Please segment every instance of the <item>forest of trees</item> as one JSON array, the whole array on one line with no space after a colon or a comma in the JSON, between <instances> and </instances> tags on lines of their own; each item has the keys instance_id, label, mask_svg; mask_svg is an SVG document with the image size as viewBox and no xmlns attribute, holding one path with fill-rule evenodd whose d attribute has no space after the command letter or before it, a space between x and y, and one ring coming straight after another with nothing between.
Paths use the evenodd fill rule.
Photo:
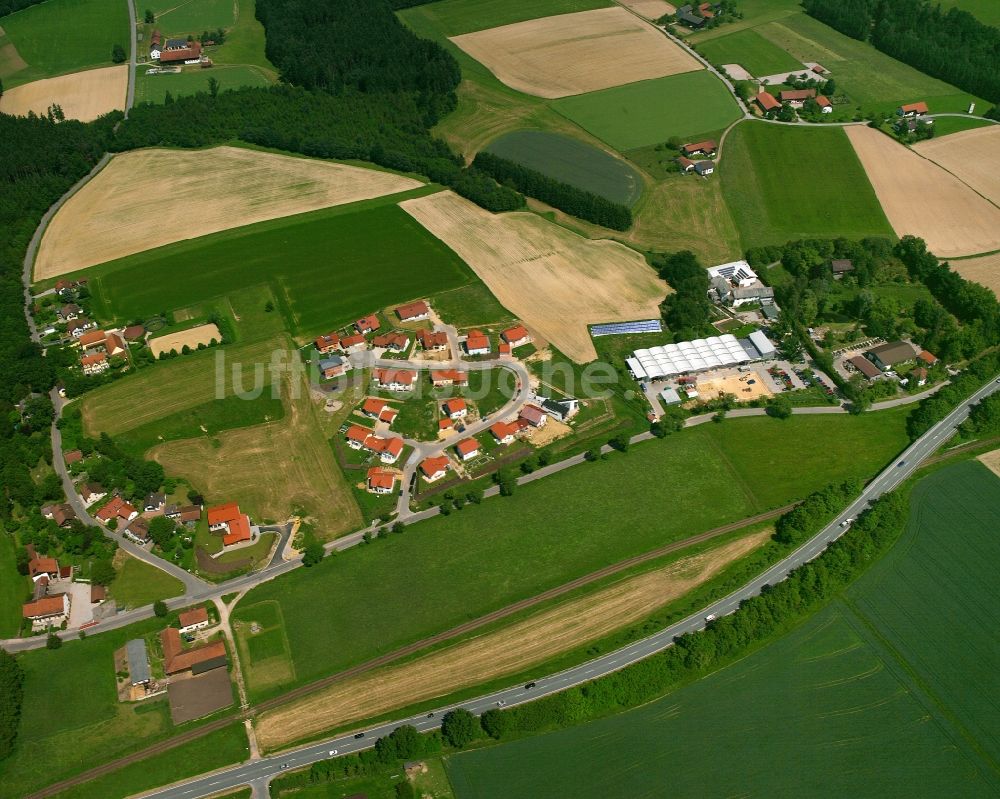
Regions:
<instances>
[{"instance_id":1,"label":"forest of trees","mask_svg":"<svg viewBox=\"0 0 1000 799\"><path fill-rule=\"evenodd\" d=\"M0 761L11 754L17 737L23 698L23 687L24 675L23 670L15 657L0 648Z\"/></svg>"},{"instance_id":2,"label":"forest of trees","mask_svg":"<svg viewBox=\"0 0 1000 799\"><path fill-rule=\"evenodd\" d=\"M2 17L44 1L42 0L0 0L0 17Z\"/></svg>"},{"instance_id":3,"label":"forest of trees","mask_svg":"<svg viewBox=\"0 0 1000 799\"><path fill-rule=\"evenodd\" d=\"M474 167L489 175L498 182L581 219L619 231L628 230L632 225L632 214L627 206L613 202L599 195L562 182L515 162L481 150L472 162Z\"/></svg>"},{"instance_id":4,"label":"forest of trees","mask_svg":"<svg viewBox=\"0 0 1000 799\"><path fill-rule=\"evenodd\" d=\"M928 0L804 0L803 4L807 13L852 38L869 42L879 50L929 75L946 81L965 91L985 98L995 104L1000 102L1000 30L981 22L968 12L953 8L946 10Z\"/></svg>"},{"instance_id":5,"label":"forest of trees","mask_svg":"<svg viewBox=\"0 0 1000 799\"><path fill-rule=\"evenodd\" d=\"M695 339L706 334L712 335L710 325L712 306L707 293L710 287L708 273L697 257L691 251L682 251L671 254L653 254L649 260L654 269L674 290L661 305L661 314L675 341Z\"/></svg>"}]
</instances>

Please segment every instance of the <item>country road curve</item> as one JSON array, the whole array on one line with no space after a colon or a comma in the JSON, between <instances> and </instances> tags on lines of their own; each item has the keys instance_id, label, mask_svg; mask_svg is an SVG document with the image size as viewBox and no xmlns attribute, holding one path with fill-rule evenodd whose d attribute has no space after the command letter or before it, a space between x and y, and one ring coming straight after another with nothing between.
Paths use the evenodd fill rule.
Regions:
<instances>
[{"instance_id":1,"label":"country road curve","mask_svg":"<svg viewBox=\"0 0 1000 799\"><path fill-rule=\"evenodd\" d=\"M909 446L866 486L860 495L822 530L781 561L729 595L718 600L694 614L648 637L600 657L555 674L537 678L531 690L520 684L486 694L472 700L436 709L431 715L424 713L364 728L365 737L356 739L352 733L298 747L142 794L147 799L198 799L253 782L265 782L289 768L301 768L330 757L331 750L346 754L371 748L378 737L387 735L400 725L409 724L423 732L439 727L441 715L455 707L463 707L479 715L501 703L513 706L584 683L621 669L671 646L675 637L704 628L707 616L726 615L737 610L741 602L759 594L765 586L781 581L792 570L817 557L848 529L850 522L872 502L899 486L941 445L968 416L970 409L984 398L1000 390L1000 377L979 389Z\"/></svg>"}]
</instances>

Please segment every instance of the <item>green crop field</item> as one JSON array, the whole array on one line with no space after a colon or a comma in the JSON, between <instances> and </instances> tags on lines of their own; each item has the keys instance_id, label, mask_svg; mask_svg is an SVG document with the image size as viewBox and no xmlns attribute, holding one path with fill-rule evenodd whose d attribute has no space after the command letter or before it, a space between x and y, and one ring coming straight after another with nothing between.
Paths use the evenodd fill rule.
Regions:
<instances>
[{"instance_id":1,"label":"green crop field","mask_svg":"<svg viewBox=\"0 0 1000 799\"><path fill-rule=\"evenodd\" d=\"M535 130L522 130L503 135L488 146L486 151L524 165L563 182L600 195L615 202L631 206L641 197L644 182L637 171L624 161L588 144L563 135Z\"/></svg>"},{"instance_id":2,"label":"green crop field","mask_svg":"<svg viewBox=\"0 0 1000 799\"><path fill-rule=\"evenodd\" d=\"M269 283L293 333L309 337L342 325L376 309L417 296L424 296L471 282L475 276L456 254L395 204L401 194L389 199L340 207L264 222L198 238L128 257L84 271L94 277L90 284L110 315L119 318L147 317L219 297L237 286Z\"/></svg>"},{"instance_id":3,"label":"green crop field","mask_svg":"<svg viewBox=\"0 0 1000 799\"><path fill-rule=\"evenodd\" d=\"M904 444L904 414L893 410L859 417L829 416L822 425L800 416L781 422L769 419L728 421L722 425L705 426L634 448L627 455L573 468L518 489L514 498L494 500L419 524L378 544L357 549L292 577L279 577L252 590L244 601L252 604L274 599L281 607L298 683L315 679L562 583L611 563L787 502L848 475L871 474L895 456ZM794 458L796 477L790 482L788 469L754 468L778 439L797 443L776 446ZM728 438L713 428L730 426L747 441L729 450ZM246 624L256 618L241 602L233 618ZM256 695L269 695L292 684L291 677ZM394 610L404 604L410 609L403 616ZM859 460L858 440L864 440L863 458ZM319 591L326 598L319 606L314 599ZM350 604L350 614L338 610Z\"/></svg>"},{"instance_id":4,"label":"green crop field","mask_svg":"<svg viewBox=\"0 0 1000 799\"><path fill-rule=\"evenodd\" d=\"M155 0L143 6L140 15L147 7L155 13L155 26L166 36L189 34L199 36L203 31L231 27L234 23L234 0L168 0Z\"/></svg>"},{"instance_id":5,"label":"green crop field","mask_svg":"<svg viewBox=\"0 0 1000 799\"><path fill-rule=\"evenodd\" d=\"M217 66L211 69L187 68L179 73L173 74L145 75L142 65L137 69L135 92L135 102L162 103L168 91L175 98L200 92L209 93L209 79L214 78L218 81L220 91L244 87L267 86L272 82L258 67L239 65Z\"/></svg>"},{"instance_id":6,"label":"green crop field","mask_svg":"<svg viewBox=\"0 0 1000 799\"><path fill-rule=\"evenodd\" d=\"M937 4L945 10L956 8L969 12L985 24L1000 27L1000 5L994 0L938 0Z\"/></svg>"},{"instance_id":7,"label":"green crop field","mask_svg":"<svg viewBox=\"0 0 1000 799\"><path fill-rule=\"evenodd\" d=\"M781 19L801 12L801 0L740 0L739 7L740 19L732 20L711 29L695 32L685 35L690 41L698 43L725 37L737 32L755 27L764 23Z\"/></svg>"},{"instance_id":8,"label":"green crop field","mask_svg":"<svg viewBox=\"0 0 1000 799\"><path fill-rule=\"evenodd\" d=\"M735 100L720 80L707 71L701 70L673 76L634 83L618 87L552 101L552 108L620 152L663 142L674 136L683 138L724 128L740 117L740 113Z\"/></svg>"},{"instance_id":9,"label":"green crop field","mask_svg":"<svg viewBox=\"0 0 1000 799\"><path fill-rule=\"evenodd\" d=\"M730 64L734 63L740 65L755 77L760 77L802 68L801 62L751 29L737 32L713 39L698 46L698 52L715 65Z\"/></svg>"},{"instance_id":10,"label":"green crop field","mask_svg":"<svg viewBox=\"0 0 1000 799\"><path fill-rule=\"evenodd\" d=\"M789 240L811 236L859 238L874 235L894 236L873 189L844 131L838 128L812 128L783 126L748 121L737 126L726 140L719 168L724 196L738 228L744 248L767 244L782 244Z\"/></svg>"},{"instance_id":11,"label":"green crop field","mask_svg":"<svg viewBox=\"0 0 1000 799\"><path fill-rule=\"evenodd\" d=\"M1000 541L995 522L1000 510L1000 481L977 462L965 462L933 474L915 486L909 528L897 546L833 604L783 638L735 664L640 709L561 731L447 759L447 767L458 799L531 795L589 797L658 795L667 774L672 796L746 796L883 797L996 796L1000 786L996 765L1000 750L998 726L1000 652L993 633L1000 618L995 595L995 564L1000 556ZM616 768L592 768L595 762L613 762Z\"/></svg>"},{"instance_id":12,"label":"green crop field","mask_svg":"<svg viewBox=\"0 0 1000 799\"><path fill-rule=\"evenodd\" d=\"M528 2L511 2L507 0L444 0L440 2L430 3L404 10L400 15L409 24L410 18L419 17L448 37L549 16L596 9L614 5L610 0L532 0Z\"/></svg>"},{"instance_id":13,"label":"green crop field","mask_svg":"<svg viewBox=\"0 0 1000 799\"><path fill-rule=\"evenodd\" d=\"M3 17L0 26L0 79L8 89L39 79L99 66L111 66L112 47L119 43L128 53L129 45L129 31L127 5L121 0L50 0Z\"/></svg>"}]
</instances>

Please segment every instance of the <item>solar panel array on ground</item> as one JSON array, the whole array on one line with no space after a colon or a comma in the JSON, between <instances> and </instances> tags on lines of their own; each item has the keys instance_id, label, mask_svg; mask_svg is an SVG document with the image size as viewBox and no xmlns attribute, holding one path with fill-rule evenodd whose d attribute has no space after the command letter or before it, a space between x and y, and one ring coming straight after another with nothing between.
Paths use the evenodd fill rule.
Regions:
<instances>
[{"instance_id":1,"label":"solar panel array on ground","mask_svg":"<svg viewBox=\"0 0 1000 799\"><path fill-rule=\"evenodd\" d=\"M661 320L652 319L629 322L613 323L593 325L590 327L591 335L595 337L610 335L614 335L644 333L655 333L662 332Z\"/></svg>"}]
</instances>

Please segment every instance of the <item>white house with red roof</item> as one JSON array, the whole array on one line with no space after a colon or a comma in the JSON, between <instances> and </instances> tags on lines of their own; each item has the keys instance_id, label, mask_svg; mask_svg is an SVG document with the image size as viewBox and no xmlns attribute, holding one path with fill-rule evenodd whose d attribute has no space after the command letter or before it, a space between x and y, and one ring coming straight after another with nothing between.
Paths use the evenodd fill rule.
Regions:
<instances>
[{"instance_id":1,"label":"white house with red roof","mask_svg":"<svg viewBox=\"0 0 1000 799\"><path fill-rule=\"evenodd\" d=\"M26 603L22 607L22 617L31 621L33 631L43 630L47 628L61 626L64 621L68 621L70 612L70 595L63 593L52 596L44 596Z\"/></svg>"},{"instance_id":2,"label":"white house with red roof","mask_svg":"<svg viewBox=\"0 0 1000 799\"><path fill-rule=\"evenodd\" d=\"M431 379L433 387L442 387L455 385L464 386L468 384L468 377L467 373L451 369L446 369L442 370L436 370L431 372Z\"/></svg>"},{"instance_id":3,"label":"white house with red roof","mask_svg":"<svg viewBox=\"0 0 1000 799\"><path fill-rule=\"evenodd\" d=\"M472 330L468 335L465 342L465 346L466 352L470 355L479 355L488 354L491 350L489 338L485 334L478 330Z\"/></svg>"},{"instance_id":4,"label":"white house with red roof","mask_svg":"<svg viewBox=\"0 0 1000 799\"><path fill-rule=\"evenodd\" d=\"M372 467L367 471L366 489L369 493L386 495L384 494L390 494L394 491L398 477L396 472L377 467Z\"/></svg>"},{"instance_id":5,"label":"white house with red roof","mask_svg":"<svg viewBox=\"0 0 1000 799\"><path fill-rule=\"evenodd\" d=\"M537 428L544 427L547 421L548 415L542 408L532 404L527 404L521 410L519 418L524 420L531 426Z\"/></svg>"},{"instance_id":6,"label":"white house with red roof","mask_svg":"<svg viewBox=\"0 0 1000 799\"><path fill-rule=\"evenodd\" d=\"M498 444L509 444L513 442L516 434L518 431L518 427L516 423L497 422L490 427L490 432Z\"/></svg>"},{"instance_id":7,"label":"white house with red roof","mask_svg":"<svg viewBox=\"0 0 1000 799\"><path fill-rule=\"evenodd\" d=\"M101 374L111 367L105 352L95 352L90 354L86 354L81 357L81 366L84 374L90 376Z\"/></svg>"},{"instance_id":8,"label":"white house with red roof","mask_svg":"<svg viewBox=\"0 0 1000 799\"><path fill-rule=\"evenodd\" d=\"M209 627L209 619L207 611L205 607L199 607L179 613L179 619L180 627L179 631L182 635Z\"/></svg>"},{"instance_id":9,"label":"white house with red roof","mask_svg":"<svg viewBox=\"0 0 1000 799\"><path fill-rule=\"evenodd\" d=\"M449 461L447 456L438 456L425 458L420 464L420 469L424 479L428 482L435 482L445 476L449 467Z\"/></svg>"},{"instance_id":10,"label":"white house with red roof","mask_svg":"<svg viewBox=\"0 0 1000 799\"><path fill-rule=\"evenodd\" d=\"M455 447L456 452L463 462L470 460L478 456L481 450L479 443L475 438L468 438L459 442Z\"/></svg>"},{"instance_id":11,"label":"white house with red roof","mask_svg":"<svg viewBox=\"0 0 1000 799\"><path fill-rule=\"evenodd\" d=\"M413 390L416 384L417 376L416 372L411 370L399 369L387 369L377 368L373 370L373 377L378 387L392 391L408 391Z\"/></svg>"},{"instance_id":12,"label":"white house with red roof","mask_svg":"<svg viewBox=\"0 0 1000 799\"><path fill-rule=\"evenodd\" d=\"M406 322L422 320L428 318L430 314L430 309L428 304L423 299L400 306L394 310L400 321Z\"/></svg>"},{"instance_id":13,"label":"white house with red roof","mask_svg":"<svg viewBox=\"0 0 1000 799\"><path fill-rule=\"evenodd\" d=\"M365 400L360 410L363 415L391 425L397 416L399 412L382 399L369 397Z\"/></svg>"},{"instance_id":14,"label":"white house with red roof","mask_svg":"<svg viewBox=\"0 0 1000 799\"><path fill-rule=\"evenodd\" d=\"M106 524L110 523L114 519L127 522L131 521L137 517L138 513L136 509L119 496L115 496L101 508L96 512L95 517Z\"/></svg>"},{"instance_id":15,"label":"white house with red roof","mask_svg":"<svg viewBox=\"0 0 1000 799\"><path fill-rule=\"evenodd\" d=\"M207 509L207 516L210 531L221 533L224 547L232 546L252 541L256 537L249 516L240 510L238 503L231 502L221 505L212 507Z\"/></svg>"},{"instance_id":16,"label":"white house with red roof","mask_svg":"<svg viewBox=\"0 0 1000 799\"><path fill-rule=\"evenodd\" d=\"M425 329L421 329L416 332L417 340L421 348L426 351L441 351L447 349L448 345L448 337L446 331L433 331Z\"/></svg>"},{"instance_id":17,"label":"white house with red roof","mask_svg":"<svg viewBox=\"0 0 1000 799\"><path fill-rule=\"evenodd\" d=\"M523 325L517 325L502 331L501 336L502 340L510 345L511 348L515 348L531 342L531 336Z\"/></svg>"},{"instance_id":18,"label":"white house with red roof","mask_svg":"<svg viewBox=\"0 0 1000 799\"><path fill-rule=\"evenodd\" d=\"M377 316L373 314L358 319L354 324L354 327L358 334L364 335L375 331L380 328L380 323Z\"/></svg>"},{"instance_id":19,"label":"white house with red roof","mask_svg":"<svg viewBox=\"0 0 1000 799\"><path fill-rule=\"evenodd\" d=\"M375 336L372 341L372 346L375 348L387 349L394 352L403 352L409 347L410 339L406 334L398 331L394 331L381 335Z\"/></svg>"},{"instance_id":20,"label":"white house with red roof","mask_svg":"<svg viewBox=\"0 0 1000 799\"><path fill-rule=\"evenodd\" d=\"M314 340L315 349L321 354L325 354L338 351L341 347L341 338L337 332L333 332L320 336Z\"/></svg>"},{"instance_id":21,"label":"white house with red roof","mask_svg":"<svg viewBox=\"0 0 1000 799\"><path fill-rule=\"evenodd\" d=\"M921 101L902 105L897 110L897 115L904 117L918 117L926 114L930 111L926 102Z\"/></svg>"},{"instance_id":22,"label":"white house with red roof","mask_svg":"<svg viewBox=\"0 0 1000 799\"><path fill-rule=\"evenodd\" d=\"M456 420L463 418L468 414L468 407L466 401L462 398L450 398L443 403L442 408L443 413L451 419Z\"/></svg>"}]
</instances>

